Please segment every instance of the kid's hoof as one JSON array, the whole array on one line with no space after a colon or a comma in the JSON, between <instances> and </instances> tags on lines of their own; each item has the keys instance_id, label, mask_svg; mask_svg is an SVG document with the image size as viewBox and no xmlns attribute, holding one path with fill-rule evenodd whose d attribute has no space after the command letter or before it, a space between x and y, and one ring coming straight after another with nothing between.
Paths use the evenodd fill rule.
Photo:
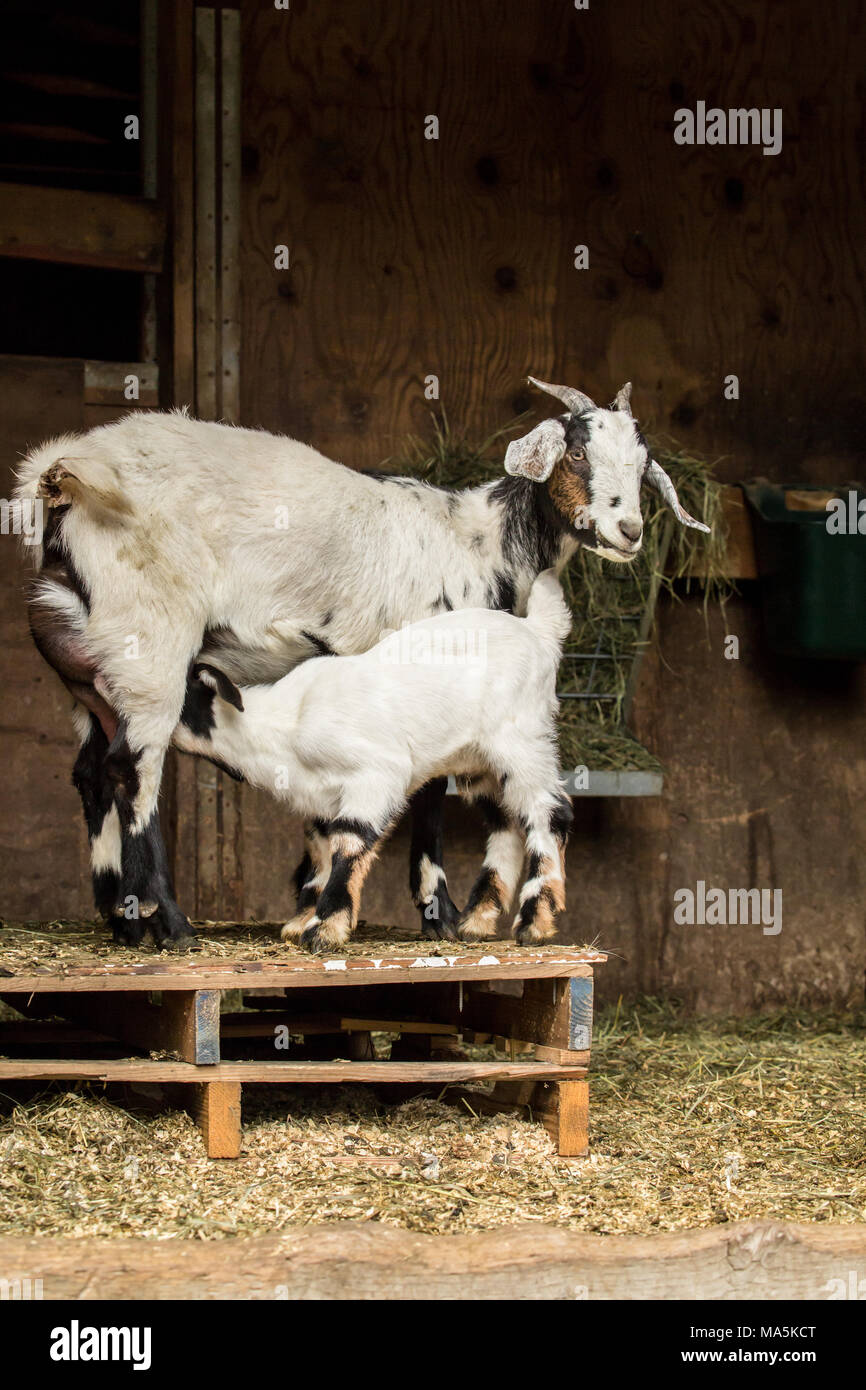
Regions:
<instances>
[{"instance_id":1,"label":"kid's hoof","mask_svg":"<svg viewBox=\"0 0 866 1390\"><path fill-rule=\"evenodd\" d=\"M300 936L299 946L314 953L322 954L341 949L349 939L352 930L346 914L337 913L322 921L314 917Z\"/></svg>"},{"instance_id":2,"label":"kid's hoof","mask_svg":"<svg viewBox=\"0 0 866 1390\"><path fill-rule=\"evenodd\" d=\"M298 942L305 931L310 925L315 917L315 908L310 908L299 913L283 925L280 931L280 940Z\"/></svg>"},{"instance_id":3,"label":"kid's hoof","mask_svg":"<svg viewBox=\"0 0 866 1390\"><path fill-rule=\"evenodd\" d=\"M535 923L522 924L518 922L515 926L513 933L515 941L521 946L538 945L551 940L556 934L556 929L552 925L544 928Z\"/></svg>"},{"instance_id":4,"label":"kid's hoof","mask_svg":"<svg viewBox=\"0 0 866 1390\"><path fill-rule=\"evenodd\" d=\"M498 912L492 915L476 911L465 916L458 925L458 935L461 940L468 942L479 942L493 940L497 938L498 918Z\"/></svg>"}]
</instances>

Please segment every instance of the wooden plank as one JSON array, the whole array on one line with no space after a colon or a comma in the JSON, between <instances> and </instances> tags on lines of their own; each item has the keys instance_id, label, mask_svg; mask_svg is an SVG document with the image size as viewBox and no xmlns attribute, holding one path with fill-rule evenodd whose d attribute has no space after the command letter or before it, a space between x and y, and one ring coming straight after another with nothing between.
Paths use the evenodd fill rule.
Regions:
<instances>
[{"instance_id":1,"label":"wooden plank","mask_svg":"<svg viewBox=\"0 0 866 1390\"><path fill-rule=\"evenodd\" d=\"M150 1050L164 1050L176 1053L184 1063L203 1065L217 1064L220 1058L220 996L217 990L165 992L161 1005L153 1004L143 998L131 998L123 994L60 994L47 996L46 1008L52 1012L71 1018L83 1025L88 1025L129 1045Z\"/></svg>"},{"instance_id":2,"label":"wooden plank","mask_svg":"<svg viewBox=\"0 0 866 1390\"><path fill-rule=\"evenodd\" d=\"M197 7L195 11L195 361L196 412L201 419L216 419L218 402L216 372L218 332L217 317L217 232L215 119L215 84L216 62L214 9Z\"/></svg>"},{"instance_id":3,"label":"wooden plank","mask_svg":"<svg viewBox=\"0 0 866 1390\"><path fill-rule=\"evenodd\" d=\"M237 1081L218 1081L192 1086L188 1103L190 1112L202 1132L208 1158L215 1159L233 1159L239 1157L242 1139L241 1110L241 1084Z\"/></svg>"},{"instance_id":4,"label":"wooden plank","mask_svg":"<svg viewBox=\"0 0 866 1390\"><path fill-rule=\"evenodd\" d=\"M866 1280L866 1228L861 1224L798 1223L761 1219L648 1235L594 1235L535 1222L464 1235L431 1235L370 1222L345 1222L287 1227L276 1235L211 1241L89 1237L77 1239L22 1235L0 1237L0 1267L6 1280L31 1278L38 1271L47 1301L252 1300L307 1300L441 1301L624 1300L742 1301L809 1300L826 1296L842 1282L842 1295Z\"/></svg>"},{"instance_id":5,"label":"wooden plank","mask_svg":"<svg viewBox=\"0 0 866 1390\"><path fill-rule=\"evenodd\" d=\"M166 323L165 360L171 362L171 371L165 373L163 404L194 406L195 396L195 325L194 268L195 213L190 191L194 185L194 53L194 8L192 0L162 0L159 21L160 64L162 72L169 75L160 109L160 181L168 196L171 238L170 295L170 312L163 316Z\"/></svg>"},{"instance_id":6,"label":"wooden plank","mask_svg":"<svg viewBox=\"0 0 866 1390\"><path fill-rule=\"evenodd\" d=\"M221 277L220 348L220 419L238 423L240 416L241 264L240 253L241 193L241 44L240 13L236 9L222 8L220 18L221 60L220 184L221 215L219 224Z\"/></svg>"},{"instance_id":7,"label":"wooden plank","mask_svg":"<svg viewBox=\"0 0 866 1390\"><path fill-rule=\"evenodd\" d=\"M220 1022L222 1037L272 1037L277 1026L286 1026L292 1034L348 1032L385 1032L454 1035L458 1029L456 1024L423 1022L418 1020L344 1017L338 1014L320 1014L313 1017L298 1017L271 1011L263 1017L252 1017L248 1014L222 1014Z\"/></svg>"},{"instance_id":8,"label":"wooden plank","mask_svg":"<svg viewBox=\"0 0 866 1390\"><path fill-rule=\"evenodd\" d=\"M107 193L0 183L0 255L4 256L146 273L162 271L165 243L165 216L157 201Z\"/></svg>"},{"instance_id":9,"label":"wooden plank","mask_svg":"<svg viewBox=\"0 0 866 1390\"><path fill-rule=\"evenodd\" d=\"M84 361L84 400L87 405L115 405L129 410L146 407L157 408L159 404L159 369L155 362L120 363L114 362ZM125 379L131 375L137 376L139 395L137 400L128 400L125 395Z\"/></svg>"},{"instance_id":10,"label":"wooden plank","mask_svg":"<svg viewBox=\"0 0 866 1390\"><path fill-rule=\"evenodd\" d=\"M309 1082L318 1084L351 1082L444 1083L469 1080L546 1079L573 1080L578 1069L543 1063L457 1062L427 1062L421 1063L336 1061L281 1061L224 1061L208 1067L208 1080L290 1084ZM115 1060L26 1059L0 1059L0 1080L36 1080L196 1082L201 1080L202 1070L191 1063L132 1058Z\"/></svg>"},{"instance_id":11,"label":"wooden plank","mask_svg":"<svg viewBox=\"0 0 866 1390\"><path fill-rule=\"evenodd\" d=\"M244 989L254 982L257 987L286 989L415 983L429 984L490 979L531 979L564 978L583 973L581 968L588 963L604 963L605 955L564 950L554 957L526 950L526 955L381 958L343 957L327 960L315 958L278 965L267 962L226 962L220 959L164 962L159 958L134 965L101 964L97 967L70 967L63 973L41 970L28 974L5 971L0 953L0 981L4 992L15 993L112 991L205 989Z\"/></svg>"}]
</instances>

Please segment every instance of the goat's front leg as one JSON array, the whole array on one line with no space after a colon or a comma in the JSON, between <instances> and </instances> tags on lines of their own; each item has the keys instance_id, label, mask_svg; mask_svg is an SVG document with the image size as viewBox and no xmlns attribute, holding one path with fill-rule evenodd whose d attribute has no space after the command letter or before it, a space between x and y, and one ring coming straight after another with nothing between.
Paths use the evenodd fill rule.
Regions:
<instances>
[{"instance_id":1,"label":"goat's front leg","mask_svg":"<svg viewBox=\"0 0 866 1390\"><path fill-rule=\"evenodd\" d=\"M314 952L324 952L342 947L347 943L357 923L361 893L366 876L375 857L377 844L382 837L384 826L353 819L335 819L326 827L330 856L330 874L316 904L315 912L300 937L300 945Z\"/></svg>"},{"instance_id":2,"label":"goat's front leg","mask_svg":"<svg viewBox=\"0 0 866 1390\"><path fill-rule=\"evenodd\" d=\"M503 811L499 798L499 789L489 785L481 792L474 786L465 795L466 800L475 802L482 814L488 833L487 848L484 861L458 925L458 935L464 941L482 941L496 938L500 915L507 910L514 898L524 863L524 840L520 830Z\"/></svg>"},{"instance_id":3,"label":"goat's front leg","mask_svg":"<svg viewBox=\"0 0 866 1390\"><path fill-rule=\"evenodd\" d=\"M421 912L421 936L430 939L455 939L459 912L449 894L443 863L442 838L442 822L447 778L439 778L430 782L416 792L411 801L412 817L412 830L410 852L410 886L414 902Z\"/></svg>"},{"instance_id":4,"label":"goat's front leg","mask_svg":"<svg viewBox=\"0 0 866 1390\"><path fill-rule=\"evenodd\" d=\"M316 903L331 874L331 854L326 821L316 820L304 824L305 854L295 873L296 900L297 908L296 915L283 926L280 934L282 940L298 940L316 914Z\"/></svg>"}]
</instances>

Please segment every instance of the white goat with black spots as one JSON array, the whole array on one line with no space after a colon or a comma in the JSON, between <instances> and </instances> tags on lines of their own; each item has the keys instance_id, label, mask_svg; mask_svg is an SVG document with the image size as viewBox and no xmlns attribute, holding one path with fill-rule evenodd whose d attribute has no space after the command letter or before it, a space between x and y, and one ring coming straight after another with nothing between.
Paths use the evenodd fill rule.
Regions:
<instances>
[{"instance_id":1,"label":"white goat with black spots","mask_svg":"<svg viewBox=\"0 0 866 1390\"><path fill-rule=\"evenodd\" d=\"M550 567L560 573L580 544L616 562L631 560L641 546L640 486L654 485L684 524L699 525L681 509L669 478L653 460L630 412L627 386L606 410L573 388L538 384L565 403L566 414L544 421L506 449L505 478L457 493L415 481L354 472L298 442L257 431L193 420L182 412L132 414L113 424L44 444L23 460L16 496L49 504L42 545L28 547L40 572L29 607L34 640L75 696L82 747L72 776L82 796L90 836L97 906L115 921L116 939L137 945L148 918L156 941L167 944L189 935L189 923L174 900L156 810L164 755L181 712L191 661L207 661L239 685L275 681L312 654L365 652L388 630L439 612L480 606L523 614L536 575ZM426 936L453 936L460 917L447 891L441 852L441 808L446 779L437 778L413 798L412 887ZM83 601L89 617L82 635L69 622L70 602ZM140 905L141 918L127 920L122 907L131 895ZM302 866L300 886L317 876Z\"/></svg>"}]
</instances>

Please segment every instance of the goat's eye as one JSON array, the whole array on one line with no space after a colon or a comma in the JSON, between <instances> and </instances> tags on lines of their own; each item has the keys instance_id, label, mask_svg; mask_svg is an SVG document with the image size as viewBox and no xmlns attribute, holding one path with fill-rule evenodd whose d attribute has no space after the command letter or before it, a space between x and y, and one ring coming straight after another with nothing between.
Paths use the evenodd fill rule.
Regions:
<instances>
[{"instance_id":1,"label":"goat's eye","mask_svg":"<svg viewBox=\"0 0 866 1390\"><path fill-rule=\"evenodd\" d=\"M583 448L578 448L569 452L567 456L570 462L576 463L585 460L585 452Z\"/></svg>"},{"instance_id":2,"label":"goat's eye","mask_svg":"<svg viewBox=\"0 0 866 1390\"><path fill-rule=\"evenodd\" d=\"M617 496L611 499L611 507L618 507L621 503L621 497Z\"/></svg>"}]
</instances>

